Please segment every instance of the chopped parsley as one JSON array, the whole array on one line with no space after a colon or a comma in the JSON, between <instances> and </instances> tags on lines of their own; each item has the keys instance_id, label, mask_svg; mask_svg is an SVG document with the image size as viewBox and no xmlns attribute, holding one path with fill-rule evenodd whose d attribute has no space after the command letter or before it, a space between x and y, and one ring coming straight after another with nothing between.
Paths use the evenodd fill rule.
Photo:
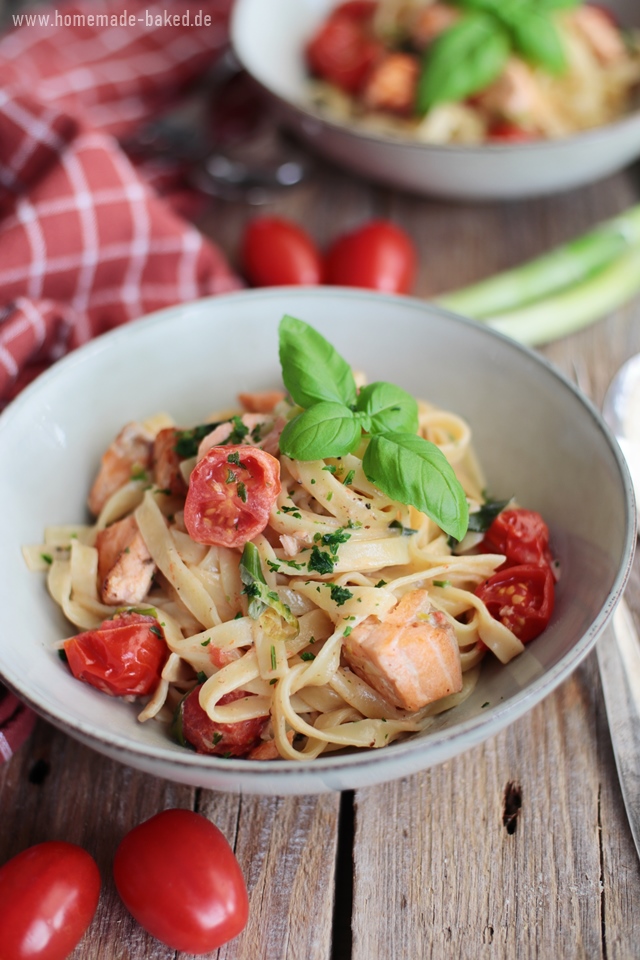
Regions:
<instances>
[{"instance_id":1,"label":"chopped parsley","mask_svg":"<svg viewBox=\"0 0 640 960\"><path fill-rule=\"evenodd\" d=\"M349 637L352 632L352 628L351 626L347 626L343 631L343 635L345 638Z\"/></svg>"},{"instance_id":2,"label":"chopped parsley","mask_svg":"<svg viewBox=\"0 0 640 960\"><path fill-rule=\"evenodd\" d=\"M53 558L51 554L45 553L41 553L40 555L42 560L47 564L50 565L53 563Z\"/></svg>"},{"instance_id":3,"label":"chopped parsley","mask_svg":"<svg viewBox=\"0 0 640 960\"><path fill-rule=\"evenodd\" d=\"M63 648L59 648L57 652L60 659L64 662L68 662L68 658L66 652Z\"/></svg>"},{"instance_id":4,"label":"chopped parsley","mask_svg":"<svg viewBox=\"0 0 640 960\"><path fill-rule=\"evenodd\" d=\"M160 628L160 627L154 625L149 628L150 632L161 639L164 639L163 634Z\"/></svg>"},{"instance_id":5,"label":"chopped parsley","mask_svg":"<svg viewBox=\"0 0 640 960\"><path fill-rule=\"evenodd\" d=\"M345 602L353 597L353 593L347 588L332 583L330 587L331 599L335 602L337 606L342 606Z\"/></svg>"},{"instance_id":6,"label":"chopped parsley","mask_svg":"<svg viewBox=\"0 0 640 960\"><path fill-rule=\"evenodd\" d=\"M241 465L238 451L235 451L227 456L227 463L231 463L241 467Z\"/></svg>"},{"instance_id":7,"label":"chopped parsley","mask_svg":"<svg viewBox=\"0 0 640 960\"><path fill-rule=\"evenodd\" d=\"M315 660L315 654L314 654L310 651L303 651L300 655L300 656L303 661L311 661Z\"/></svg>"},{"instance_id":8,"label":"chopped parsley","mask_svg":"<svg viewBox=\"0 0 640 960\"><path fill-rule=\"evenodd\" d=\"M197 674L197 678L198 684L202 684L203 683L207 680L207 676L203 671L199 671Z\"/></svg>"},{"instance_id":9,"label":"chopped parsley","mask_svg":"<svg viewBox=\"0 0 640 960\"><path fill-rule=\"evenodd\" d=\"M219 426L221 422L215 422L206 424L199 425L191 429L176 431L176 441L174 449L180 458L186 459L196 456L201 440Z\"/></svg>"},{"instance_id":10,"label":"chopped parsley","mask_svg":"<svg viewBox=\"0 0 640 960\"><path fill-rule=\"evenodd\" d=\"M236 474L229 468L227 468L227 475L225 481L226 484L234 483L237 479Z\"/></svg>"},{"instance_id":11,"label":"chopped parsley","mask_svg":"<svg viewBox=\"0 0 640 960\"><path fill-rule=\"evenodd\" d=\"M405 527L397 520L393 520L389 525L389 529L396 529L400 530L403 536L409 536L414 534L418 532L415 528Z\"/></svg>"},{"instance_id":12,"label":"chopped parsley","mask_svg":"<svg viewBox=\"0 0 640 960\"><path fill-rule=\"evenodd\" d=\"M384 579L380 579L375 585L376 588L380 588L386 585L388 583Z\"/></svg>"},{"instance_id":13,"label":"chopped parsley","mask_svg":"<svg viewBox=\"0 0 640 960\"><path fill-rule=\"evenodd\" d=\"M433 585L437 587L444 588L450 586L451 586L451 581L447 580L433 580Z\"/></svg>"},{"instance_id":14,"label":"chopped parsley","mask_svg":"<svg viewBox=\"0 0 640 960\"><path fill-rule=\"evenodd\" d=\"M276 572L280 570L281 564L277 562L267 559L266 561L267 565L272 572Z\"/></svg>"},{"instance_id":15,"label":"chopped parsley","mask_svg":"<svg viewBox=\"0 0 640 960\"><path fill-rule=\"evenodd\" d=\"M302 518L298 507L295 506L291 507L284 505L280 508L283 513L290 514L296 519L300 519Z\"/></svg>"},{"instance_id":16,"label":"chopped parsley","mask_svg":"<svg viewBox=\"0 0 640 960\"><path fill-rule=\"evenodd\" d=\"M238 611L234 617L233 619L235 620L242 619L243 617L243 613L240 611Z\"/></svg>"},{"instance_id":17,"label":"chopped parsley","mask_svg":"<svg viewBox=\"0 0 640 960\"><path fill-rule=\"evenodd\" d=\"M309 571L315 571L322 575L332 573L334 569L334 565L336 557L327 552L319 550L318 546L314 545L311 551L311 555L307 565Z\"/></svg>"},{"instance_id":18,"label":"chopped parsley","mask_svg":"<svg viewBox=\"0 0 640 960\"><path fill-rule=\"evenodd\" d=\"M335 532L326 534L315 534L314 538L314 542L337 548L341 544L346 542L351 538L351 534L347 533L344 528L338 528Z\"/></svg>"},{"instance_id":19,"label":"chopped parsley","mask_svg":"<svg viewBox=\"0 0 640 960\"><path fill-rule=\"evenodd\" d=\"M336 474L337 468L335 465L327 465L322 468L323 471L327 471L334 475Z\"/></svg>"},{"instance_id":20,"label":"chopped parsley","mask_svg":"<svg viewBox=\"0 0 640 960\"><path fill-rule=\"evenodd\" d=\"M251 439L254 444L256 444L260 441L261 437L261 432L264 425L263 423L257 423L251 432Z\"/></svg>"},{"instance_id":21,"label":"chopped parsley","mask_svg":"<svg viewBox=\"0 0 640 960\"><path fill-rule=\"evenodd\" d=\"M347 486L351 485L355 476L355 470L350 470L345 477L343 481L343 485Z\"/></svg>"},{"instance_id":22,"label":"chopped parsley","mask_svg":"<svg viewBox=\"0 0 640 960\"><path fill-rule=\"evenodd\" d=\"M201 646L205 647L209 645L212 639L208 638L206 640L201 642Z\"/></svg>"},{"instance_id":23,"label":"chopped parsley","mask_svg":"<svg viewBox=\"0 0 640 960\"><path fill-rule=\"evenodd\" d=\"M215 731L213 735L213 746L217 746L223 738L223 734L218 731Z\"/></svg>"},{"instance_id":24,"label":"chopped parsley","mask_svg":"<svg viewBox=\"0 0 640 960\"><path fill-rule=\"evenodd\" d=\"M237 490L238 496L242 502L247 503L247 493L246 486L244 482L239 482L237 486Z\"/></svg>"},{"instance_id":25,"label":"chopped parsley","mask_svg":"<svg viewBox=\"0 0 640 960\"><path fill-rule=\"evenodd\" d=\"M274 670L277 668L277 661L275 645L271 645L270 649L270 653L271 669Z\"/></svg>"},{"instance_id":26,"label":"chopped parsley","mask_svg":"<svg viewBox=\"0 0 640 960\"><path fill-rule=\"evenodd\" d=\"M239 416L235 416L231 418L232 430L228 437L221 445L234 445L241 444L249 432L249 428L245 425Z\"/></svg>"}]
</instances>

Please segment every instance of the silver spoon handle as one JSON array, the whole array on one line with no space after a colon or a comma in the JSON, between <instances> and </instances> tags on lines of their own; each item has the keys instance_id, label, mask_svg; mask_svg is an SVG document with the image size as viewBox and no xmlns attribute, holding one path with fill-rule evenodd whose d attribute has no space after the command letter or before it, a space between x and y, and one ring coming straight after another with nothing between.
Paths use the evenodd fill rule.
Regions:
<instances>
[{"instance_id":1,"label":"silver spoon handle","mask_svg":"<svg viewBox=\"0 0 640 960\"><path fill-rule=\"evenodd\" d=\"M640 643L630 610L623 598L614 612L611 623L605 630L596 647L610 731L620 784L635 845L640 856Z\"/></svg>"}]
</instances>

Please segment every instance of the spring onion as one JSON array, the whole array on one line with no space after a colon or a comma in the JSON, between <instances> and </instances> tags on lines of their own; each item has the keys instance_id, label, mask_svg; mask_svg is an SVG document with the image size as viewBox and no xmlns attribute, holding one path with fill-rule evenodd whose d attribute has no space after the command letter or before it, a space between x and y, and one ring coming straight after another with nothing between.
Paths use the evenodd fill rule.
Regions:
<instances>
[{"instance_id":1,"label":"spring onion","mask_svg":"<svg viewBox=\"0 0 640 960\"><path fill-rule=\"evenodd\" d=\"M468 317L479 320L521 342L533 345L544 343L576 331L624 304L640 291L640 204L601 224L586 234L520 266L438 298L439 305Z\"/></svg>"}]
</instances>

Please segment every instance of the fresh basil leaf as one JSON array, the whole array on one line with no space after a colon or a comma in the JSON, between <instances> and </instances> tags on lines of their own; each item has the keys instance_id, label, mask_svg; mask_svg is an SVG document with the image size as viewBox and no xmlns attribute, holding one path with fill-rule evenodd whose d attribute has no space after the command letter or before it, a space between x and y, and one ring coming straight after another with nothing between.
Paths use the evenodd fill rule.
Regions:
<instances>
[{"instance_id":1,"label":"fresh basil leaf","mask_svg":"<svg viewBox=\"0 0 640 960\"><path fill-rule=\"evenodd\" d=\"M478 510L469 514L469 518L468 531L475 532L486 532L496 518L506 507L511 501L511 499L501 501L488 501L481 506Z\"/></svg>"},{"instance_id":2,"label":"fresh basil leaf","mask_svg":"<svg viewBox=\"0 0 640 960\"><path fill-rule=\"evenodd\" d=\"M244 547L239 567L240 576L245 589L245 594L250 598L248 608L249 616L253 619L258 619L267 608L271 608L287 623L298 628L298 622L288 606L280 600L277 592L269 590L263 574L258 550L254 543L247 542Z\"/></svg>"},{"instance_id":3,"label":"fresh basil leaf","mask_svg":"<svg viewBox=\"0 0 640 960\"><path fill-rule=\"evenodd\" d=\"M320 401L329 401L350 406L355 403L357 390L350 366L324 337L308 324L293 317L284 315L279 326L279 352L284 385L295 403L306 408Z\"/></svg>"},{"instance_id":4,"label":"fresh basil leaf","mask_svg":"<svg viewBox=\"0 0 640 960\"><path fill-rule=\"evenodd\" d=\"M361 426L350 409L339 403L321 402L316 403L287 423L279 439L280 451L291 458L305 461L344 456L354 451L360 441L362 430Z\"/></svg>"},{"instance_id":5,"label":"fresh basil leaf","mask_svg":"<svg viewBox=\"0 0 640 960\"><path fill-rule=\"evenodd\" d=\"M414 506L429 516L449 535L460 541L466 532L468 523L468 505L463 489L447 459L437 446L416 435L408 433L394 433L389 435L372 437L363 458L364 473L383 493L405 504Z\"/></svg>"},{"instance_id":6,"label":"fresh basil leaf","mask_svg":"<svg viewBox=\"0 0 640 960\"><path fill-rule=\"evenodd\" d=\"M567 67L567 61L561 35L550 17L536 10L531 9L523 11L512 25L511 30L514 46L524 59L543 68L550 73L561 74Z\"/></svg>"},{"instance_id":7,"label":"fresh basil leaf","mask_svg":"<svg viewBox=\"0 0 640 960\"><path fill-rule=\"evenodd\" d=\"M538 8L542 11L548 11L550 12L558 10L571 9L580 5L584 0L538 0Z\"/></svg>"},{"instance_id":8,"label":"fresh basil leaf","mask_svg":"<svg viewBox=\"0 0 640 960\"><path fill-rule=\"evenodd\" d=\"M356 405L357 411L365 413L369 419L369 432L379 434L393 432L417 432L418 426L418 407L415 398L397 386L384 382L375 382L360 389Z\"/></svg>"},{"instance_id":9,"label":"fresh basil leaf","mask_svg":"<svg viewBox=\"0 0 640 960\"><path fill-rule=\"evenodd\" d=\"M470 12L439 36L427 51L418 85L416 102L418 113L423 114L438 103L459 101L487 87L500 75L509 56L511 45L509 35L494 16L480 12Z\"/></svg>"}]
</instances>

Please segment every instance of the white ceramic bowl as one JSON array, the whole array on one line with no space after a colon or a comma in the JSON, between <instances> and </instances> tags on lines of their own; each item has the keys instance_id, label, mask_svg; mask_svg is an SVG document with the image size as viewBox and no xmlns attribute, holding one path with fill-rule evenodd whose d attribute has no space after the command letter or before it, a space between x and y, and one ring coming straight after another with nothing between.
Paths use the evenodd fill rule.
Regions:
<instances>
[{"instance_id":1,"label":"white ceramic bowl","mask_svg":"<svg viewBox=\"0 0 640 960\"><path fill-rule=\"evenodd\" d=\"M403 776L450 758L489 737L526 712L567 676L590 650L620 596L630 568L634 544L635 518L630 479L620 453L597 412L545 360L496 333L416 300L362 291L317 287L249 291L177 306L100 338L66 358L31 385L0 417L0 501L4 507L0 550L0 676L41 715L97 751L161 777L214 789L273 794L307 793L354 788ZM159 723L138 724L136 706L108 697L74 679L51 646L72 631L46 592L44 576L26 571L20 546L40 542L45 524L83 521L85 498L101 453L125 422L165 409L186 425L199 422L204 412L233 402L238 391L278 386L277 325L285 311L314 324L355 365L374 379L388 379L469 419L492 496L504 499L516 494L521 503L542 513L551 526L554 550L563 564L555 611L549 628L507 667L487 661L474 694L458 709L441 716L432 732L385 749L321 758L306 765L290 761L262 762L201 756L172 742Z\"/></svg>"},{"instance_id":2,"label":"white ceramic bowl","mask_svg":"<svg viewBox=\"0 0 640 960\"><path fill-rule=\"evenodd\" d=\"M609 125L565 139L520 144L468 146L424 144L409 140L371 134L327 120L311 104L307 90L307 72L303 57L304 44L338 0L236 0L232 18L232 40L237 56L246 69L274 99L283 122L318 151L342 165L373 180L423 194L459 199L495 199L520 198L557 192L583 185L619 170L640 155L640 110ZM640 4L635 0L609 0L608 5L625 25L640 27Z\"/></svg>"}]
</instances>

